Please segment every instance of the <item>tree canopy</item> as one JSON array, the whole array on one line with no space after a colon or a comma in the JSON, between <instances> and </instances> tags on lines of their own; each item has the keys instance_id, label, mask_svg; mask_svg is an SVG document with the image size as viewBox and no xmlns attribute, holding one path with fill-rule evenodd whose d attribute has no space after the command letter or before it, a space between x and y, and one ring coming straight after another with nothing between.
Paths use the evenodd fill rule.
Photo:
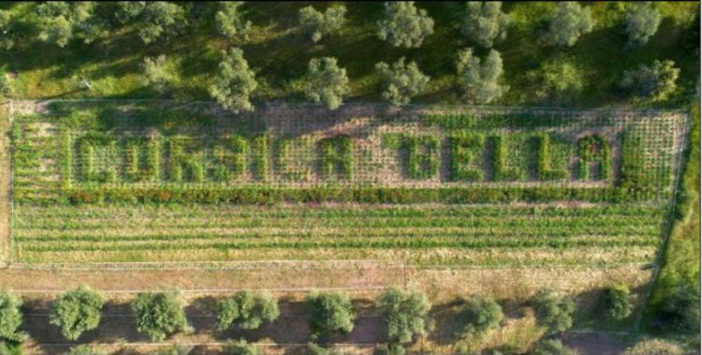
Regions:
<instances>
[{"instance_id":1,"label":"tree canopy","mask_svg":"<svg viewBox=\"0 0 702 355\"><path fill-rule=\"evenodd\" d=\"M322 58L312 58L309 63L307 79L305 89L306 96L315 102L322 102L331 110L338 108L343 102L343 97L350 92L349 80L346 74L346 69L338 67L336 58L328 57Z\"/></svg>"},{"instance_id":2,"label":"tree canopy","mask_svg":"<svg viewBox=\"0 0 702 355\"><path fill-rule=\"evenodd\" d=\"M308 308L308 319L311 332L311 336L312 340L338 332L345 333L350 333L353 329L356 316L348 294L339 292L331 293L313 293L308 296L306 300Z\"/></svg>"},{"instance_id":3,"label":"tree canopy","mask_svg":"<svg viewBox=\"0 0 702 355\"><path fill-rule=\"evenodd\" d=\"M132 309L136 315L137 329L140 333L147 335L152 341L159 341L163 340L168 336L176 332L189 330L189 326L184 312L182 303L176 295L172 293L139 293L136 298L132 303Z\"/></svg>"},{"instance_id":4,"label":"tree canopy","mask_svg":"<svg viewBox=\"0 0 702 355\"><path fill-rule=\"evenodd\" d=\"M508 26L510 25L511 21L509 16L501 11L502 2L498 1L478 2L470 1L466 3L466 13L463 19L461 29L463 34L470 40L485 48L491 48L495 41L506 39Z\"/></svg>"},{"instance_id":5,"label":"tree canopy","mask_svg":"<svg viewBox=\"0 0 702 355\"><path fill-rule=\"evenodd\" d=\"M407 343L411 342L414 335L425 335L427 332L427 315L431 306L426 296L420 292L406 292L396 288L391 288L381 296L377 303L378 308L380 309L387 324L389 341L395 343Z\"/></svg>"},{"instance_id":6,"label":"tree canopy","mask_svg":"<svg viewBox=\"0 0 702 355\"><path fill-rule=\"evenodd\" d=\"M258 87L254 71L248 67L248 63L243 56L243 50L236 48L232 48L228 52L223 50L222 54L224 58L218 67L219 70L214 83L210 88L210 95L224 108L236 113L243 111L253 111L254 107L250 101L250 96Z\"/></svg>"},{"instance_id":7,"label":"tree canopy","mask_svg":"<svg viewBox=\"0 0 702 355\"><path fill-rule=\"evenodd\" d=\"M0 340L18 342L22 340L24 336L23 334L19 332L19 327L21 326L23 319L20 309L23 303L20 297L5 291L0 293Z\"/></svg>"},{"instance_id":8,"label":"tree canopy","mask_svg":"<svg viewBox=\"0 0 702 355\"><path fill-rule=\"evenodd\" d=\"M614 320L620 320L626 318L631 314L633 306L629 298L630 294L629 289L624 285L614 285L604 290L604 312L607 317Z\"/></svg>"},{"instance_id":9,"label":"tree canopy","mask_svg":"<svg viewBox=\"0 0 702 355\"><path fill-rule=\"evenodd\" d=\"M228 340L224 346L222 354L229 355L258 355L262 353L257 346L248 343L245 339L242 338L237 341Z\"/></svg>"},{"instance_id":10,"label":"tree canopy","mask_svg":"<svg viewBox=\"0 0 702 355\"><path fill-rule=\"evenodd\" d=\"M254 294L253 292L244 290L238 292L232 297L219 302L218 307L217 318L218 328L221 330L236 326L242 329L258 329L263 322L271 322L278 318L279 312L277 299L268 293Z\"/></svg>"},{"instance_id":11,"label":"tree canopy","mask_svg":"<svg viewBox=\"0 0 702 355\"><path fill-rule=\"evenodd\" d=\"M640 2L638 3L629 3L629 4L625 19L625 32L628 37L628 43L631 45L645 45L656 32L661 21L661 17L657 9L653 7L652 2Z\"/></svg>"},{"instance_id":12,"label":"tree canopy","mask_svg":"<svg viewBox=\"0 0 702 355\"><path fill-rule=\"evenodd\" d=\"M591 15L591 10L587 7L583 7L577 2L566 1L559 2L557 11L551 20L543 37L547 44L565 47L572 47L581 35L591 32L595 23Z\"/></svg>"},{"instance_id":13,"label":"tree canopy","mask_svg":"<svg viewBox=\"0 0 702 355\"><path fill-rule=\"evenodd\" d=\"M299 13L300 23L303 29L313 42L318 42L324 36L337 32L342 28L346 21L345 16L347 12L347 8L342 5L327 8L325 12L323 13L310 6L302 8Z\"/></svg>"},{"instance_id":14,"label":"tree canopy","mask_svg":"<svg viewBox=\"0 0 702 355\"><path fill-rule=\"evenodd\" d=\"M64 47L74 38L82 39L85 43L89 44L107 32L107 24L105 20L94 14L95 7L100 5L95 2L68 2L58 1L56 2L47 2L37 5L36 11L38 15L38 19L39 39L46 42L55 44L60 47Z\"/></svg>"},{"instance_id":15,"label":"tree canopy","mask_svg":"<svg viewBox=\"0 0 702 355\"><path fill-rule=\"evenodd\" d=\"M239 8L244 3L241 1L218 1L219 9L215 15L216 27L219 34L228 38L233 38L238 37L245 40L248 39L248 33L252 25L250 21L245 21Z\"/></svg>"},{"instance_id":16,"label":"tree canopy","mask_svg":"<svg viewBox=\"0 0 702 355\"><path fill-rule=\"evenodd\" d=\"M680 73L680 69L676 68L674 62L670 60L660 61L656 60L649 66L644 64L640 64L637 69L629 70L625 71L624 76L619 85L632 96L643 100L662 101L668 98L668 96L676 90L676 81Z\"/></svg>"},{"instance_id":17,"label":"tree canopy","mask_svg":"<svg viewBox=\"0 0 702 355\"><path fill-rule=\"evenodd\" d=\"M384 18L378 22L379 29L377 34L381 40L386 40L392 45L396 47L404 46L406 48L417 48L421 46L426 37L433 34L434 30L434 22L432 18L428 16L426 10L416 8L413 1L404 1L400 2L385 2Z\"/></svg>"},{"instance_id":18,"label":"tree canopy","mask_svg":"<svg viewBox=\"0 0 702 355\"><path fill-rule=\"evenodd\" d=\"M539 325L548 327L550 333L557 333L569 329L572 325L572 315L574 311L574 304L572 301L551 288L543 288L532 298L531 302L535 310L537 322Z\"/></svg>"},{"instance_id":19,"label":"tree canopy","mask_svg":"<svg viewBox=\"0 0 702 355\"><path fill-rule=\"evenodd\" d=\"M498 303L491 298L477 295L465 299L459 309L457 316L457 324L456 333L461 336L471 335L474 336L481 336L492 329L499 328L500 323L504 317L502 309Z\"/></svg>"},{"instance_id":20,"label":"tree canopy","mask_svg":"<svg viewBox=\"0 0 702 355\"><path fill-rule=\"evenodd\" d=\"M54 302L52 312L50 319L50 323L59 327L63 336L67 339L73 341L77 340L83 332L95 329L98 327L101 317L101 310L105 302L101 295L85 286L82 286L74 290L63 293Z\"/></svg>"},{"instance_id":21,"label":"tree canopy","mask_svg":"<svg viewBox=\"0 0 702 355\"><path fill-rule=\"evenodd\" d=\"M503 64L500 54L496 50L492 49L482 63L479 57L473 55L472 49L468 48L459 53L457 63L457 71L460 78L460 84L464 92L464 100L471 103L484 104L493 102L503 95L510 88L500 84L500 80L503 74Z\"/></svg>"},{"instance_id":22,"label":"tree canopy","mask_svg":"<svg viewBox=\"0 0 702 355\"><path fill-rule=\"evenodd\" d=\"M380 73L386 84L386 88L383 93L383 97L392 104L396 106L409 103L411 98L424 92L426 86L430 79L429 76L423 74L420 70L415 62L404 63L406 58L402 57L390 67L387 63L381 62L376 64L376 68Z\"/></svg>"}]
</instances>

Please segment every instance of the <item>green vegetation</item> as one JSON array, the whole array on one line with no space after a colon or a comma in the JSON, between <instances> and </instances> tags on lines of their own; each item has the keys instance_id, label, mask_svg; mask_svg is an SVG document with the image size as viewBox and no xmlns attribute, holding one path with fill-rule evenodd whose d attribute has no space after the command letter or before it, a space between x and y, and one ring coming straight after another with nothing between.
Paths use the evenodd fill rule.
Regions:
<instances>
[{"instance_id":1,"label":"green vegetation","mask_svg":"<svg viewBox=\"0 0 702 355\"><path fill-rule=\"evenodd\" d=\"M348 294L337 292L335 293L313 293L307 296L307 302L309 313L310 338L314 340L328 336L334 333L350 333L353 329L356 316Z\"/></svg>"},{"instance_id":2,"label":"green vegetation","mask_svg":"<svg viewBox=\"0 0 702 355\"><path fill-rule=\"evenodd\" d=\"M426 38L434 33L434 22L425 9L419 9L415 6L413 1L405 2L386 2L384 9L384 19L378 22L378 37L395 47L416 48L420 47Z\"/></svg>"},{"instance_id":3,"label":"green vegetation","mask_svg":"<svg viewBox=\"0 0 702 355\"><path fill-rule=\"evenodd\" d=\"M651 2L640 2L642 3L630 4L625 19L625 31L628 37L628 43L631 45L645 45L649 40L657 31L661 21L660 13L653 6Z\"/></svg>"},{"instance_id":4,"label":"green vegetation","mask_svg":"<svg viewBox=\"0 0 702 355\"><path fill-rule=\"evenodd\" d=\"M633 306L630 300L630 293L626 285L616 285L605 289L604 296L604 310L607 317L614 320L620 320L626 318L631 314Z\"/></svg>"},{"instance_id":5,"label":"green vegetation","mask_svg":"<svg viewBox=\"0 0 702 355\"><path fill-rule=\"evenodd\" d=\"M471 1L466 3L466 13L461 28L463 34L468 40L476 43L483 47L488 48L493 47L494 42L505 40L507 36L508 28L511 22L509 16L501 11L502 6L502 2L475 2Z\"/></svg>"},{"instance_id":6,"label":"green vegetation","mask_svg":"<svg viewBox=\"0 0 702 355\"><path fill-rule=\"evenodd\" d=\"M383 62L377 64L376 68L381 74L386 84L386 89L382 94L384 99L396 106L409 103L412 97L416 96L424 92L426 86L430 79L420 71L415 62L405 63L405 58L402 57L390 67L389 65Z\"/></svg>"},{"instance_id":7,"label":"green vegetation","mask_svg":"<svg viewBox=\"0 0 702 355\"><path fill-rule=\"evenodd\" d=\"M655 61L649 66L642 64L636 69L625 71L624 76L620 84L623 89L636 98L655 101L664 101L676 88L676 81L679 76L680 70L674 66L674 62L668 60L663 62Z\"/></svg>"},{"instance_id":8,"label":"green vegetation","mask_svg":"<svg viewBox=\"0 0 702 355\"><path fill-rule=\"evenodd\" d=\"M258 355L262 353L257 346L252 344L248 344L246 340L242 338L237 341L228 340L224 347L222 354L231 355Z\"/></svg>"},{"instance_id":9,"label":"green vegetation","mask_svg":"<svg viewBox=\"0 0 702 355\"><path fill-rule=\"evenodd\" d=\"M489 297L481 296L472 296L464 300L457 314L457 323L456 334L462 337L470 335L471 336L481 337L489 331L493 329L499 328L500 324L504 317L502 309L498 303Z\"/></svg>"},{"instance_id":10,"label":"green vegetation","mask_svg":"<svg viewBox=\"0 0 702 355\"><path fill-rule=\"evenodd\" d=\"M221 1L217 3L220 8L215 15L215 21L218 33L228 39L236 39L247 40L252 25L251 21L247 21L243 19L243 15L239 9L243 2L239 1Z\"/></svg>"},{"instance_id":11,"label":"green vegetation","mask_svg":"<svg viewBox=\"0 0 702 355\"><path fill-rule=\"evenodd\" d=\"M300 9L299 15L300 19L300 24L313 42L316 43L321 40L323 36L327 36L334 33L339 32L346 22L346 17L347 10L344 5L326 8L328 9L323 13L310 6Z\"/></svg>"},{"instance_id":12,"label":"green vegetation","mask_svg":"<svg viewBox=\"0 0 702 355\"><path fill-rule=\"evenodd\" d=\"M20 297L5 291L0 294L0 340L12 342L19 342L23 340L24 334L19 331L19 329L23 321L23 317L20 308L23 303Z\"/></svg>"},{"instance_id":13,"label":"green vegetation","mask_svg":"<svg viewBox=\"0 0 702 355\"><path fill-rule=\"evenodd\" d=\"M535 355L574 355L575 353L567 347L562 344L560 340L554 339L547 339L541 342L540 342L536 349L530 354Z\"/></svg>"},{"instance_id":14,"label":"green vegetation","mask_svg":"<svg viewBox=\"0 0 702 355\"><path fill-rule=\"evenodd\" d=\"M531 303L535 310L537 321L540 325L547 327L549 333L558 333L569 329L572 325L572 314L574 311L574 303L568 298L554 290L549 288L545 288L541 290L532 298Z\"/></svg>"},{"instance_id":15,"label":"green vegetation","mask_svg":"<svg viewBox=\"0 0 702 355\"><path fill-rule=\"evenodd\" d=\"M500 98L510 87L501 84L500 81L503 74L503 63L499 52L493 49L482 62L479 57L474 56L471 47L459 52L457 64L457 70L460 80L462 88L465 94L464 100L469 103L484 104L490 103Z\"/></svg>"},{"instance_id":16,"label":"green vegetation","mask_svg":"<svg viewBox=\"0 0 702 355\"><path fill-rule=\"evenodd\" d=\"M273 322L279 315L277 300L269 294L264 293L255 295L250 291L240 291L230 298L219 302L218 306L217 317L218 329L223 330L227 329L233 326L243 329L258 329L263 322Z\"/></svg>"},{"instance_id":17,"label":"green vegetation","mask_svg":"<svg viewBox=\"0 0 702 355\"><path fill-rule=\"evenodd\" d=\"M396 288L392 288L382 295L377 304L383 315L388 327L388 340L393 343L410 343L415 335L421 336L427 334L427 315L430 308L430 304L426 296L419 292L405 292Z\"/></svg>"},{"instance_id":18,"label":"green vegetation","mask_svg":"<svg viewBox=\"0 0 702 355\"><path fill-rule=\"evenodd\" d=\"M235 113L242 111L251 111L254 109L249 97L258 86L256 81L255 74L249 67L247 62L244 58L242 49L232 48L227 52L223 52L223 60L219 65L219 73L216 82L210 89L210 94L223 108L228 109Z\"/></svg>"},{"instance_id":19,"label":"green vegetation","mask_svg":"<svg viewBox=\"0 0 702 355\"><path fill-rule=\"evenodd\" d=\"M137 330L141 333L147 336L153 341L162 341L168 336L179 331L187 331L190 329L180 300L175 294L169 293L139 293L136 298L132 303L132 309L136 316Z\"/></svg>"},{"instance_id":20,"label":"green vegetation","mask_svg":"<svg viewBox=\"0 0 702 355\"><path fill-rule=\"evenodd\" d=\"M328 109L333 110L337 109L343 102L343 97L349 93L349 80L346 74L346 69L338 67L336 58L324 57L326 58L314 58L310 60L308 70L308 76L306 81L305 92L308 98L316 102L322 102Z\"/></svg>"},{"instance_id":21,"label":"green vegetation","mask_svg":"<svg viewBox=\"0 0 702 355\"><path fill-rule=\"evenodd\" d=\"M97 328L100 322L101 310L105 302L100 294L84 286L72 291L68 291L60 295L54 302L51 318L51 323L59 327L63 336L67 339L73 341L77 340L80 336L83 333Z\"/></svg>"},{"instance_id":22,"label":"green vegetation","mask_svg":"<svg viewBox=\"0 0 702 355\"><path fill-rule=\"evenodd\" d=\"M570 1L563 1L558 3L558 10L552 18L542 38L548 44L563 47L572 47L582 35L589 33L593 30L595 23L592 18L591 11L588 7L583 7L576 2Z\"/></svg>"}]
</instances>

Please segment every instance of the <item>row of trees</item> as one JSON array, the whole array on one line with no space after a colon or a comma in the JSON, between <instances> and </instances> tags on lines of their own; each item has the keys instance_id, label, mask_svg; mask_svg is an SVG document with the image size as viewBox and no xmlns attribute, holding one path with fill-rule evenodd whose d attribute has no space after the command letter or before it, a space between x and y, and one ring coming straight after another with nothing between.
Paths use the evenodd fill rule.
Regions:
<instances>
[{"instance_id":1,"label":"row of trees","mask_svg":"<svg viewBox=\"0 0 702 355\"><path fill-rule=\"evenodd\" d=\"M29 27L15 18L10 10L0 11L0 29L3 34L0 44L5 49L11 49L15 42L34 32L40 40L63 47L76 38L88 44L126 26L132 26L137 29L138 37L146 44L165 40L186 33L194 25L214 23L213 32L226 38L246 42L253 23L244 19L244 14L240 9L242 2L181 3L160 1L150 2L46 2L36 4L36 19ZM377 37L397 47L418 48L434 31L434 20L428 15L426 10L417 8L412 0L407 2L385 2L384 15L377 25ZM468 2L460 17L461 29L466 39L482 47L491 48L495 42L506 38L511 22L510 15L501 11L501 2ZM589 8L583 7L576 2L560 2L557 9L540 35L545 44L559 46L573 46L581 35L588 33L593 29L594 23ZM347 8L342 5L329 7L324 13L309 5L299 11L299 23L302 30L315 42L340 31L346 22ZM648 2L628 4L622 29L631 45L644 45L657 30L660 23L660 15L655 6Z\"/></svg>"},{"instance_id":2,"label":"row of trees","mask_svg":"<svg viewBox=\"0 0 702 355\"><path fill-rule=\"evenodd\" d=\"M387 291L377 300L376 304L386 324L388 346L395 353L402 353L402 346L428 333L431 304L423 293L392 288ZM174 333L191 331L181 299L174 293L139 293L131 303L131 307L136 317L137 330L154 341L161 341ZM105 300L100 294L86 287L62 293L54 302L49 322L61 329L61 334L68 340L75 341L85 332L98 328ZM263 324L275 321L280 315L277 298L265 292L240 291L228 298L219 301L216 315L218 331L240 329L249 330L258 328ZM339 292L327 293L312 292L306 299L311 341L324 340L336 333L345 334L353 331L357 315L348 294ZM462 300L455 313L455 336L460 337L480 337L495 329L499 328L504 316L501 306L492 298L476 295ZM560 293L552 289L542 289L531 300L538 324L545 327L549 335L556 334L572 327L573 302ZM22 322L20 307L23 301L18 297L4 291L0 296L0 341L20 342L23 336L18 330ZM631 312L629 292L625 286L615 286L606 290L604 296L604 315L614 320L626 318ZM250 348L245 342L238 345Z\"/></svg>"}]
</instances>

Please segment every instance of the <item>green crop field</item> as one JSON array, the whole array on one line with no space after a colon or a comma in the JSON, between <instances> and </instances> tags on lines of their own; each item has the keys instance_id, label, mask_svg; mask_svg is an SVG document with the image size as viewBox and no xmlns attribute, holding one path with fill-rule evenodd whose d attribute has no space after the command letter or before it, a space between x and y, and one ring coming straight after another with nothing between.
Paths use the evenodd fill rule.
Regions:
<instances>
[{"instance_id":1,"label":"green crop field","mask_svg":"<svg viewBox=\"0 0 702 355\"><path fill-rule=\"evenodd\" d=\"M554 110L427 106L393 109L368 105L350 105L332 114L316 105L269 105L250 115L235 116L204 103L104 101L57 101L49 103L17 105L12 124L13 169L12 261L22 263L74 263L97 262L365 259L403 261L416 265L542 266L555 264L600 267L653 262L670 216L673 189L689 118L676 111Z\"/></svg>"}]
</instances>

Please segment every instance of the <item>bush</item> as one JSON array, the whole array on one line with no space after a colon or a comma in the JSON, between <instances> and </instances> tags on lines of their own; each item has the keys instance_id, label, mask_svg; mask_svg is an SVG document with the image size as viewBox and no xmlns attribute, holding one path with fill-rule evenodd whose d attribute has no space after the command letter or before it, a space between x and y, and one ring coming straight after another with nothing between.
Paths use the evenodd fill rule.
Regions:
<instances>
[{"instance_id":1,"label":"bush","mask_svg":"<svg viewBox=\"0 0 702 355\"><path fill-rule=\"evenodd\" d=\"M381 40L386 40L392 45L396 47L404 46L406 48L417 48L421 46L425 38L434 33L434 21L427 14L426 10L416 8L413 1L405 1L401 2L385 2L384 19L378 22L378 35Z\"/></svg>"},{"instance_id":2,"label":"bush","mask_svg":"<svg viewBox=\"0 0 702 355\"><path fill-rule=\"evenodd\" d=\"M325 57L323 58L312 58L309 63L307 80L305 88L305 93L307 97L315 102L322 102L331 110L338 108L343 102L343 97L350 92L349 80L346 74L346 69L337 67L337 58Z\"/></svg>"},{"instance_id":3,"label":"bush","mask_svg":"<svg viewBox=\"0 0 702 355\"><path fill-rule=\"evenodd\" d=\"M54 301L50 323L59 327L63 336L67 339L73 341L77 340L83 332L95 329L98 327L101 317L101 310L105 302L101 295L85 286L82 286L74 290L66 292L60 295L58 299Z\"/></svg>"},{"instance_id":4,"label":"bush","mask_svg":"<svg viewBox=\"0 0 702 355\"><path fill-rule=\"evenodd\" d=\"M230 355L257 355L261 354L260 349L256 346L252 344L248 344L246 340L243 338L237 341L228 340L223 348L223 354Z\"/></svg>"},{"instance_id":5,"label":"bush","mask_svg":"<svg viewBox=\"0 0 702 355\"><path fill-rule=\"evenodd\" d=\"M629 298L630 293L628 288L624 285L615 285L604 290L604 312L607 317L614 320L620 320L628 317L631 313L633 307Z\"/></svg>"},{"instance_id":6,"label":"bush","mask_svg":"<svg viewBox=\"0 0 702 355\"><path fill-rule=\"evenodd\" d=\"M231 48L228 52L224 51L222 53L224 60L218 65L219 71L214 83L209 89L210 94L224 109L228 109L235 113L242 111L253 111L254 107L250 101L250 96L258 87L254 71L249 68L248 62L244 59L242 50L237 48Z\"/></svg>"},{"instance_id":7,"label":"bush","mask_svg":"<svg viewBox=\"0 0 702 355\"><path fill-rule=\"evenodd\" d=\"M405 292L396 288L392 288L385 293L377 302L377 306L381 311L388 327L388 341L394 343L407 343L411 342L414 335L427 335L427 315L431 306L426 296L420 292Z\"/></svg>"},{"instance_id":8,"label":"bush","mask_svg":"<svg viewBox=\"0 0 702 355\"><path fill-rule=\"evenodd\" d=\"M669 60L661 62L657 60L649 66L642 64L635 70L626 70L623 78L619 86L632 96L641 99L654 101L662 101L668 98L669 95L675 91L676 87L675 83L680 73L680 69L676 68L674 62Z\"/></svg>"},{"instance_id":9,"label":"bush","mask_svg":"<svg viewBox=\"0 0 702 355\"><path fill-rule=\"evenodd\" d=\"M138 31L139 36L146 45L162 39L166 40L181 33L187 22L184 9L177 3L162 1L156 1L152 2L146 2L146 6L141 10L136 18Z\"/></svg>"},{"instance_id":10,"label":"bush","mask_svg":"<svg viewBox=\"0 0 702 355\"><path fill-rule=\"evenodd\" d=\"M481 336L492 329L498 328L504 316L501 308L499 304L491 298L480 296L473 296L464 300L457 315L457 323L456 332L458 336L464 336L468 335L475 336Z\"/></svg>"},{"instance_id":11,"label":"bush","mask_svg":"<svg viewBox=\"0 0 702 355\"><path fill-rule=\"evenodd\" d=\"M541 100L553 102L554 101L563 104L569 104L575 102L579 97L585 86L585 76L580 64L570 57L563 54L558 54L540 63L539 69L526 72L526 76L534 87L534 91L529 93Z\"/></svg>"},{"instance_id":12,"label":"bush","mask_svg":"<svg viewBox=\"0 0 702 355\"><path fill-rule=\"evenodd\" d=\"M678 355L689 354L678 344L670 340L658 339L645 339L638 342L633 346L627 349L624 354L627 355Z\"/></svg>"},{"instance_id":13,"label":"bush","mask_svg":"<svg viewBox=\"0 0 702 355\"><path fill-rule=\"evenodd\" d=\"M234 326L244 329L258 329L263 322L272 322L279 317L278 301L272 295L265 293L255 295L250 291L239 291L233 297L219 302L217 316L218 330L224 330Z\"/></svg>"},{"instance_id":14,"label":"bush","mask_svg":"<svg viewBox=\"0 0 702 355\"><path fill-rule=\"evenodd\" d=\"M576 2L566 1L559 2L557 11L551 20L547 29L542 38L547 44L552 45L572 47L581 35L591 32L594 26L594 22L589 8L583 7Z\"/></svg>"},{"instance_id":15,"label":"bush","mask_svg":"<svg viewBox=\"0 0 702 355\"><path fill-rule=\"evenodd\" d=\"M218 1L219 10L215 15L215 21L218 33L227 38L240 38L244 40L248 40L248 35L251 25L251 21L244 21L241 13L238 8L243 5L243 1Z\"/></svg>"},{"instance_id":16,"label":"bush","mask_svg":"<svg viewBox=\"0 0 702 355\"><path fill-rule=\"evenodd\" d=\"M552 289L548 288L541 289L532 299L531 303L535 310L537 323L542 326L548 327L548 333L555 333L564 331L568 329L572 326L572 315L574 311L574 303L569 299Z\"/></svg>"},{"instance_id":17,"label":"bush","mask_svg":"<svg viewBox=\"0 0 702 355\"><path fill-rule=\"evenodd\" d=\"M0 48L2 49L9 50L13 48L16 39L15 28L16 19L14 18L13 13L7 10L0 10L0 31L3 35L0 38Z\"/></svg>"},{"instance_id":18,"label":"bush","mask_svg":"<svg viewBox=\"0 0 702 355\"><path fill-rule=\"evenodd\" d=\"M23 340L24 334L20 333L18 330L21 325L23 320L20 308L23 302L19 296L16 296L6 291L0 293L0 340L15 342L19 342Z\"/></svg>"},{"instance_id":19,"label":"bush","mask_svg":"<svg viewBox=\"0 0 702 355\"><path fill-rule=\"evenodd\" d=\"M161 55L155 58L145 57L142 65L142 69L144 73L144 81L145 85L149 86L159 93L163 94L168 91L173 79L166 66L166 61L167 59L165 55Z\"/></svg>"},{"instance_id":20,"label":"bush","mask_svg":"<svg viewBox=\"0 0 702 355\"><path fill-rule=\"evenodd\" d=\"M402 355L406 354L406 349L401 345L400 344L388 343L389 344L384 344L377 348L377 350L372 354L377 355Z\"/></svg>"},{"instance_id":21,"label":"bush","mask_svg":"<svg viewBox=\"0 0 702 355\"><path fill-rule=\"evenodd\" d=\"M64 2L48 2L37 5L36 12L38 15L38 21L37 25L39 32L38 36L40 40L57 45L62 48L66 46L74 37L83 39L84 43L89 44L106 33L107 23L100 17L94 14L96 6L100 6L94 2Z\"/></svg>"},{"instance_id":22,"label":"bush","mask_svg":"<svg viewBox=\"0 0 702 355\"><path fill-rule=\"evenodd\" d=\"M667 332L694 334L698 334L700 330L700 288L689 284L681 284L675 291L670 293L662 300L659 315L659 321L664 325L663 329Z\"/></svg>"},{"instance_id":23,"label":"bush","mask_svg":"<svg viewBox=\"0 0 702 355\"><path fill-rule=\"evenodd\" d=\"M640 46L646 44L650 38L655 34L661 21L661 17L658 11L653 6L651 2L642 2L638 3L629 3L628 10L625 19L625 33L628 37L628 41L629 45L638 45Z\"/></svg>"},{"instance_id":24,"label":"bush","mask_svg":"<svg viewBox=\"0 0 702 355\"><path fill-rule=\"evenodd\" d=\"M483 62L477 57L473 55L472 49L468 48L459 53L457 63L457 72L460 78L460 84L464 92L464 101L479 104L486 104L494 101L501 97L509 88L508 86L500 85L499 82L503 74L503 63L500 54L495 49L491 50Z\"/></svg>"},{"instance_id":25,"label":"bush","mask_svg":"<svg viewBox=\"0 0 702 355\"><path fill-rule=\"evenodd\" d=\"M502 2L499 1L481 2L470 1L466 3L466 12L461 29L464 36L485 48L491 48L496 40L504 40L507 36L507 29L511 21L509 16L501 11Z\"/></svg>"},{"instance_id":26,"label":"bush","mask_svg":"<svg viewBox=\"0 0 702 355\"><path fill-rule=\"evenodd\" d=\"M78 345L71 348L67 355L106 355L106 353L102 351L95 350L91 345L87 344L81 344L83 345Z\"/></svg>"},{"instance_id":27,"label":"bush","mask_svg":"<svg viewBox=\"0 0 702 355\"><path fill-rule=\"evenodd\" d=\"M530 354L535 355L575 355L575 352L563 345L560 340L554 339L546 339L548 340L541 341L534 351Z\"/></svg>"},{"instance_id":28,"label":"bush","mask_svg":"<svg viewBox=\"0 0 702 355\"><path fill-rule=\"evenodd\" d=\"M310 6L300 9L299 15L302 28L314 43L318 42L324 36L337 32L342 28L346 21L345 17L347 10L345 6L342 5L338 6L330 7L323 13Z\"/></svg>"},{"instance_id":29,"label":"bush","mask_svg":"<svg viewBox=\"0 0 702 355\"><path fill-rule=\"evenodd\" d=\"M309 317L308 319L311 332L311 339L315 339L329 335L336 332L349 333L353 330L356 315L350 300L348 294L336 292L338 293L313 293L308 296L306 300L309 311Z\"/></svg>"},{"instance_id":30,"label":"bush","mask_svg":"<svg viewBox=\"0 0 702 355\"><path fill-rule=\"evenodd\" d=\"M402 57L390 67L387 63L381 62L376 64L376 68L387 85L385 90L382 94L383 98L396 106L409 103L412 97L416 96L424 92L426 86L430 79L430 77L422 73L414 62L405 63L405 58Z\"/></svg>"},{"instance_id":31,"label":"bush","mask_svg":"<svg viewBox=\"0 0 702 355\"><path fill-rule=\"evenodd\" d=\"M136 298L132 303L132 309L136 316L137 330L141 333L146 335L153 341L162 341L168 336L179 331L189 331L190 329L184 312L182 303L175 294L169 293L139 293Z\"/></svg>"}]
</instances>

